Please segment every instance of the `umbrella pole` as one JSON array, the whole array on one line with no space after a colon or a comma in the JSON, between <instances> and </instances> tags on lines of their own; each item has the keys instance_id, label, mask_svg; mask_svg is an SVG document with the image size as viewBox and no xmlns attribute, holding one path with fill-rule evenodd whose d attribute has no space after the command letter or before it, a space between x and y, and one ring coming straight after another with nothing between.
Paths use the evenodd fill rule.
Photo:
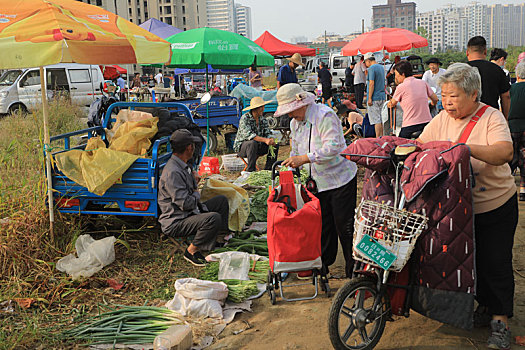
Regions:
<instances>
[{"instance_id":1,"label":"umbrella pole","mask_svg":"<svg viewBox=\"0 0 525 350\"><path fill-rule=\"evenodd\" d=\"M40 70L40 78L42 99L43 113L44 137L44 149L46 160L46 168L48 203L50 226L50 233L51 241L54 242L54 222L53 199L52 186L51 169L50 140L48 124L48 115L47 88L46 81L44 73L44 69L41 65Z\"/></svg>"},{"instance_id":2,"label":"umbrella pole","mask_svg":"<svg viewBox=\"0 0 525 350\"><path fill-rule=\"evenodd\" d=\"M94 83L94 78L93 74L92 65L90 65L89 71L90 79L91 79L91 83L92 93L93 101L95 100Z\"/></svg>"},{"instance_id":3,"label":"umbrella pole","mask_svg":"<svg viewBox=\"0 0 525 350\"><path fill-rule=\"evenodd\" d=\"M209 157L209 131L210 133L209 126L209 102L207 102L206 105L206 116L207 124L206 122L207 138L207 154ZM208 83L208 66L206 63L206 72L205 76L206 92L209 92Z\"/></svg>"}]
</instances>

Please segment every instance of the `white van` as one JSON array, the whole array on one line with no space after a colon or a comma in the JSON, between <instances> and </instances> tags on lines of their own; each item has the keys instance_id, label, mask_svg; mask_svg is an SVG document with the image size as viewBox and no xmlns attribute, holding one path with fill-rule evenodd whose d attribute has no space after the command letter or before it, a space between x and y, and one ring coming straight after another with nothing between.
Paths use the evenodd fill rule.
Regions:
<instances>
[{"instance_id":1,"label":"white van","mask_svg":"<svg viewBox=\"0 0 525 350\"><path fill-rule=\"evenodd\" d=\"M317 75L319 63L322 61L326 63L329 70L332 75L332 84L333 88L342 86L340 79L345 79L345 71L347 67L349 67L353 59L357 59L357 56L343 56L339 54L333 54L317 56L308 59L304 71L304 79L298 82L306 91L314 91L317 86Z\"/></svg>"},{"instance_id":2,"label":"white van","mask_svg":"<svg viewBox=\"0 0 525 350\"><path fill-rule=\"evenodd\" d=\"M46 66L44 69L47 81L48 98L58 93L64 92L69 95L73 103L80 105L89 105L93 100L102 96L102 91L101 89L104 79L101 71L98 65L64 64ZM9 70L0 75L0 114L16 112L17 110L28 111L41 104L41 96L40 73L39 68Z\"/></svg>"}]
</instances>

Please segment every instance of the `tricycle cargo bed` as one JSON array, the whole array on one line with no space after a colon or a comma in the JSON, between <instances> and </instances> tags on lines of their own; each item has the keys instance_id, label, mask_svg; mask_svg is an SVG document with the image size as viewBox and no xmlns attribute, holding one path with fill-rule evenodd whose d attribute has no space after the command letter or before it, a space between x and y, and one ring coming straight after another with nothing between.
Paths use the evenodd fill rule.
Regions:
<instances>
[{"instance_id":1,"label":"tricycle cargo bed","mask_svg":"<svg viewBox=\"0 0 525 350\"><path fill-rule=\"evenodd\" d=\"M164 137L154 142L151 152L151 157L138 159L128 168L119 181L112 186L101 196L92 193L86 188L72 181L54 166L52 170L52 179L55 204L60 212L83 214L105 214L158 217L159 213L157 202L158 186L158 181L165 165L172 155L169 137ZM84 149L86 144L71 147L71 139L82 137L90 138L98 134L105 140L104 127L94 127L74 132L60 135L51 138L51 142L63 142L63 150L53 153L53 155L73 149ZM186 106L176 103L128 103L120 102L111 106L120 108L155 107L173 109L191 119L191 115ZM105 118L105 125L109 123L109 118ZM112 107L108 111L108 116L111 115Z\"/></svg>"}]
</instances>

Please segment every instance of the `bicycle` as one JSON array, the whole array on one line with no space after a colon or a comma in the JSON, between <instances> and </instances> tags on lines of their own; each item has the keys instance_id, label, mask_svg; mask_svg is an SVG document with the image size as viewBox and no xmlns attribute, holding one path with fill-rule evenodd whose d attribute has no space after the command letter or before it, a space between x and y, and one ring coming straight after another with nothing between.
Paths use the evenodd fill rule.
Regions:
<instances>
[{"instance_id":1,"label":"bicycle","mask_svg":"<svg viewBox=\"0 0 525 350\"><path fill-rule=\"evenodd\" d=\"M382 336L386 322L393 319L388 289L397 288L409 290L410 286L388 283L390 272L400 272L408 261L417 239L427 226L428 217L404 210L405 198L400 189L400 179L405 159L418 148L414 145L409 144L396 147L392 155L392 162L395 168L394 206L366 200L362 201L356 211L354 226L353 257L356 262L354 273L355 277L339 289L333 300L329 315L329 334L333 347L338 350L366 350L373 349ZM403 308L406 317L408 316L409 302L405 297Z\"/></svg>"}]
</instances>

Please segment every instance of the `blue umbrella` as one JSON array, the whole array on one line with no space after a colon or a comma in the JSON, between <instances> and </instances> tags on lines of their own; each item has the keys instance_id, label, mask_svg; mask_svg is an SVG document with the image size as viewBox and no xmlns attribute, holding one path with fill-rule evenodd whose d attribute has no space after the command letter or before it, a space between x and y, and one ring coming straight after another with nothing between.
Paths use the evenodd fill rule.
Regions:
<instances>
[{"instance_id":1,"label":"blue umbrella","mask_svg":"<svg viewBox=\"0 0 525 350\"><path fill-rule=\"evenodd\" d=\"M150 18L150 19L139 25L139 26L148 31L164 39L171 36L182 32L182 30L160 21L154 18Z\"/></svg>"}]
</instances>

